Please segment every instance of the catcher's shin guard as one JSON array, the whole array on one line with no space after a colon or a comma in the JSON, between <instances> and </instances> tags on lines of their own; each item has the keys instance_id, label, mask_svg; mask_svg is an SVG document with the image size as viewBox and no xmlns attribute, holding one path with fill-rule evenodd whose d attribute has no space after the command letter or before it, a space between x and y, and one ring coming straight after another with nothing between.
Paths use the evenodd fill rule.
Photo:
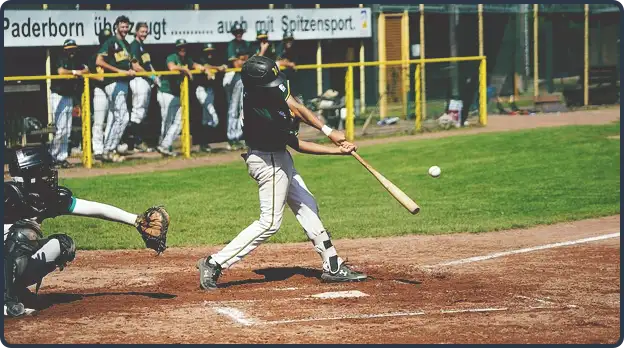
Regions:
<instances>
[{"instance_id":1,"label":"catcher's shin guard","mask_svg":"<svg viewBox=\"0 0 624 348\"><path fill-rule=\"evenodd\" d=\"M7 237L4 243L4 298L7 306L8 316L12 310L8 304L14 304L19 303L17 297L17 288L26 270L31 257L42 245L42 233L38 224L32 221L26 220L20 220L9 229ZM19 306L13 308L17 310Z\"/></svg>"}]
</instances>

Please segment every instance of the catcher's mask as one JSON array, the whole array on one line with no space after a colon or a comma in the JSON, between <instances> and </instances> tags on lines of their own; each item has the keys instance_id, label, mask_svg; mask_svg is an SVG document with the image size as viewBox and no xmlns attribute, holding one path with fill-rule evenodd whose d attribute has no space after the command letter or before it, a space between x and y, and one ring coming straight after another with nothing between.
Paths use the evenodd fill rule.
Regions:
<instances>
[{"instance_id":1,"label":"catcher's mask","mask_svg":"<svg viewBox=\"0 0 624 348\"><path fill-rule=\"evenodd\" d=\"M35 187L41 189L51 189L55 192L58 186L58 173L53 164L53 160L45 146L32 146L14 149L10 149L8 155L9 173L14 181L20 183L26 187Z\"/></svg>"},{"instance_id":2,"label":"catcher's mask","mask_svg":"<svg viewBox=\"0 0 624 348\"><path fill-rule=\"evenodd\" d=\"M255 55L246 61L241 70L241 76L243 84L246 89L267 88L272 88L284 83L287 79L286 75L280 71L275 61L267 57Z\"/></svg>"}]
</instances>

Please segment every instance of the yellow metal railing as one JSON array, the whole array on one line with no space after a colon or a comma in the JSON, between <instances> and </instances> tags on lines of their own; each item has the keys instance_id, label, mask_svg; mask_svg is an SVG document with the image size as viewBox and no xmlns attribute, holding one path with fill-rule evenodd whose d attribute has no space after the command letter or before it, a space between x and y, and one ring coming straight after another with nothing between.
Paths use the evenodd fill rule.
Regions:
<instances>
[{"instance_id":1,"label":"yellow metal railing","mask_svg":"<svg viewBox=\"0 0 624 348\"><path fill-rule=\"evenodd\" d=\"M356 66L360 68L377 66L381 68L388 66L399 66L408 67L412 64L416 66L415 75L415 130L420 130L426 114L426 101L424 97L425 82L424 77L424 65L430 63L441 63L475 61L480 61L479 72L479 120L481 125L487 125L487 106L486 85L487 81L486 56L474 56L471 57L435 58L378 62L354 62L319 64L297 65L296 70L309 70L335 68L346 68L345 83L345 107L346 111L345 128L345 135L349 141L353 141L355 136L354 126L355 118L355 100L353 70ZM86 168L91 168L92 164L91 131L91 107L90 78L117 77L129 77L123 73L107 73L105 74L84 74L84 88L81 100L83 163ZM181 85L180 99L182 122L181 140L183 157L190 158L191 150L189 91L189 79L185 76ZM15 81L38 81L61 79L76 79L77 77L70 75L48 75L44 76L20 76L4 77L4 82ZM150 76L155 75L160 76L181 75L179 71L158 71L154 72L137 72L134 76ZM380 97L380 110L387 108L387 99ZM193 70L191 74L201 74L200 70ZM240 69L228 69L225 71L240 71Z\"/></svg>"}]
</instances>

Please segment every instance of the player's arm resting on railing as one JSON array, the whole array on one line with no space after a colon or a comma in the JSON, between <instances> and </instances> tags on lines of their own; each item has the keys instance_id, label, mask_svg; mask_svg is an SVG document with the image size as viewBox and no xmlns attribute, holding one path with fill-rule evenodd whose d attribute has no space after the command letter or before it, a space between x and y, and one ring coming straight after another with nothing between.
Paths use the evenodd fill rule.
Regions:
<instances>
[{"instance_id":1,"label":"player's arm resting on railing","mask_svg":"<svg viewBox=\"0 0 624 348\"><path fill-rule=\"evenodd\" d=\"M356 145L346 141L342 142L339 146L335 147L327 146L311 142L306 141L296 138L296 142L294 141L290 144L292 148L299 152L308 154L321 155L347 155L354 151L358 150Z\"/></svg>"},{"instance_id":2,"label":"player's arm resting on railing","mask_svg":"<svg viewBox=\"0 0 624 348\"><path fill-rule=\"evenodd\" d=\"M192 79L192 75L189 69L185 66L179 66L173 62L169 62L168 61L167 66L170 71L177 71L181 72L185 74L191 79Z\"/></svg>"},{"instance_id":3,"label":"player's arm resting on railing","mask_svg":"<svg viewBox=\"0 0 624 348\"><path fill-rule=\"evenodd\" d=\"M96 60L96 65L101 67L111 72L118 73L123 73L130 76L134 76L134 70L126 70L120 69L109 64L105 61L104 56L105 55L99 54L98 53Z\"/></svg>"},{"instance_id":4,"label":"player's arm resting on railing","mask_svg":"<svg viewBox=\"0 0 624 348\"><path fill-rule=\"evenodd\" d=\"M133 59L131 62L132 66L132 69L137 72L144 72L146 71L140 64L137 59Z\"/></svg>"},{"instance_id":5,"label":"player's arm resting on railing","mask_svg":"<svg viewBox=\"0 0 624 348\"><path fill-rule=\"evenodd\" d=\"M279 58L277 62L279 66L284 66L290 68L295 68L296 66L296 64L288 59L286 58Z\"/></svg>"},{"instance_id":6,"label":"player's arm resting on railing","mask_svg":"<svg viewBox=\"0 0 624 348\"><path fill-rule=\"evenodd\" d=\"M286 101L291 111L298 117L307 124L321 131L328 136L328 137L334 144L339 145L347 140L343 132L332 129L326 125L323 124L313 112L303 105L296 100L293 96L288 96Z\"/></svg>"},{"instance_id":7,"label":"player's arm resting on railing","mask_svg":"<svg viewBox=\"0 0 624 348\"><path fill-rule=\"evenodd\" d=\"M89 71L87 67L83 65L83 69L79 70L70 70L60 67L59 67L57 71L59 75L73 75L78 76L80 75L89 73Z\"/></svg>"}]
</instances>

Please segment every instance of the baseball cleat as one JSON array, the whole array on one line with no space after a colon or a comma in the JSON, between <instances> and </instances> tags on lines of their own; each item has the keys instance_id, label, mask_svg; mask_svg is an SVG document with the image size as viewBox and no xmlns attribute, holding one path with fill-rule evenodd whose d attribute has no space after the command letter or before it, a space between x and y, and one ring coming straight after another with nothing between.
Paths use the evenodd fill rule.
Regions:
<instances>
[{"instance_id":1,"label":"baseball cleat","mask_svg":"<svg viewBox=\"0 0 624 348\"><path fill-rule=\"evenodd\" d=\"M168 157L176 157L177 155L178 154L174 152L161 146L159 146L155 149L162 155Z\"/></svg>"},{"instance_id":2,"label":"baseball cleat","mask_svg":"<svg viewBox=\"0 0 624 348\"><path fill-rule=\"evenodd\" d=\"M205 290L213 290L217 289L217 280L221 274L222 270L221 266L217 264L214 265L209 263L210 258L200 258L197 263L197 269L199 269L200 277L200 287Z\"/></svg>"},{"instance_id":3,"label":"baseball cleat","mask_svg":"<svg viewBox=\"0 0 624 348\"><path fill-rule=\"evenodd\" d=\"M344 263L342 263L337 272L324 271L321 276L322 282L356 282L363 281L367 279L367 275L363 273L355 271L351 269Z\"/></svg>"},{"instance_id":4,"label":"baseball cleat","mask_svg":"<svg viewBox=\"0 0 624 348\"><path fill-rule=\"evenodd\" d=\"M4 316L7 317L15 317L26 316L34 314L36 311L33 309L27 308L26 309L22 303L9 301L8 303L4 305Z\"/></svg>"}]
</instances>

